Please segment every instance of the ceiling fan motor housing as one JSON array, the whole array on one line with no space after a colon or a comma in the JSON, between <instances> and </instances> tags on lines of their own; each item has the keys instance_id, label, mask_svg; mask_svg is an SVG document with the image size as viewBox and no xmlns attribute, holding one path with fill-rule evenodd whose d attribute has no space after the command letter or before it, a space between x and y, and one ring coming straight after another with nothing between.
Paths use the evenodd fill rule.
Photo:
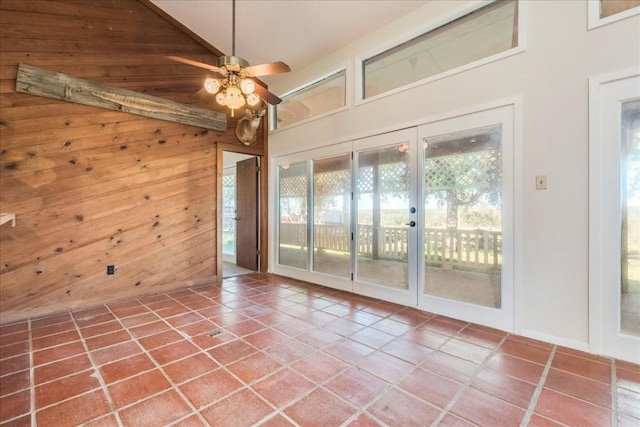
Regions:
<instances>
[{"instance_id":1,"label":"ceiling fan motor housing","mask_svg":"<svg viewBox=\"0 0 640 427\"><path fill-rule=\"evenodd\" d=\"M235 56L222 56L218 58L218 66L222 68L223 67L227 69L228 71L239 72L241 69L249 66L248 62L242 58Z\"/></svg>"}]
</instances>

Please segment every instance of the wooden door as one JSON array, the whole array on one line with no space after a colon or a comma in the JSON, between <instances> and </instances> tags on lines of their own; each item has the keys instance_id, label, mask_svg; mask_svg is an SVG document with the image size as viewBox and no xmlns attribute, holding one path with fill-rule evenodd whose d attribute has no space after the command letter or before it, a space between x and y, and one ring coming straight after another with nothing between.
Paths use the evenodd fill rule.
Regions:
<instances>
[{"instance_id":1,"label":"wooden door","mask_svg":"<svg viewBox=\"0 0 640 427\"><path fill-rule=\"evenodd\" d=\"M258 180L258 157L253 157L246 160L240 161L236 165L236 264L241 267L256 271L258 270L258 199L259 195Z\"/></svg>"}]
</instances>

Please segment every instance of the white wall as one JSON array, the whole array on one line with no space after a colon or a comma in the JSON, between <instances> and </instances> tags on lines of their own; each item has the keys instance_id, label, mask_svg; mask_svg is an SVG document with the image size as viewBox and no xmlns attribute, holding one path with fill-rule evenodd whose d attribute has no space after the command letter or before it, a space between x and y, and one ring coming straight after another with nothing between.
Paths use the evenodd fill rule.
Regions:
<instances>
[{"instance_id":1,"label":"white wall","mask_svg":"<svg viewBox=\"0 0 640 427\"><path fill-rule=\"evenodd\" d=\"M522 142L520 163L516 163L516 175L525 185L516 197L522 209L519 240L515 246L520 249L521 271L516 272L516 332L577 348L588 349L588 77L640 65L640 20L639 15L591 30L587 30L587 0L527 0L521 2L526 48L524 52L384 98L354 106L345 111L304 124L274 132L270 137L270 153L272 157L383 132L409 124L426 123L433 118L505 98L518 98L523 120L516 124ZM287 78L269 87L276 93L283 93L347 63L353 78L356 57L388 43L410 30L449 15L462 2L434 1L415 12L304 69L292 72ZM548 175L548 190L535 191L535 175Z\"/></svg>"}]
</instances>

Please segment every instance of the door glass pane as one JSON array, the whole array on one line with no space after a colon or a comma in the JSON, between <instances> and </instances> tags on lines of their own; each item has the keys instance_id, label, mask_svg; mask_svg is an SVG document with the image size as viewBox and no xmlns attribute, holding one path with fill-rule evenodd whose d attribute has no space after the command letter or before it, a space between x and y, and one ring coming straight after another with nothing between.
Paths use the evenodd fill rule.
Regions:
<instances>
[{"instance_id":1,"label":"door glass pane","mask_svg":"<svg viewBox=\"0 0 640 427\"><path fill-rule=\"evenodd\" d=\"M409 166L408 143L358 152L357 189L357 258L356 271L358 280L408 290L408 237L409 207Z\"/></svg>"},{"instance_id":2,"label":"door glass pane","mask_svg":"<svg viewBox=\"0 0 640 427\"><path fill-rule=\"evenodd\" d=\"M314 181L313 194L314 220L314 232L313 271L349 278L351 273L350 260L350 195L351 191L350 154L313 161L313 177Z\"/></svg>"},{"instance_id":3,"label":"door glass pane","mask_svg":"<svg viewBox=\"0 0 640 427\"><path fill-rule=\"evenodd\" d=\"M622 175L621 179L622 197L622 238L621 253L622 257L621 270L621 329L625 334L640 335L640 100L630 102L624 103L622 107Z\"/></svg>"},{"instance_id":4,"label":"door glass pane","mask_svg":"<svg viewBox=\"0 0 640 427\"><path fill-rule=\"evenodd\" d=\"M502 176L501 143L501 126L492 126L453 133L424 139L424 244L425 262L424 293L445 298L491 307L501 308Z\"/></svg>"},{"instance_id":5,"label":"door glass pane","mask_svg":"<svg viewBox=\"0 0 640 427\"><path fill-rule=\"evenodd\" d=\"M233 256L235 255L235 242L236 222L234 218L236 217L235 169L229 169L224 171L222 184L223 206L223 217L222 221L223 225L222 236L222 246L223 254Z\"/></svg>"},{"instance_id":6,"label":"door glass pane","mask_svg":"<svg viewBox=\"0 0 640 427\"><path fill-rule=\"evenodd\" d=\"M279 213L280 217L279 228L279 255L278 260L279 264L303 269L307 269L307 203L308 187L307 166L306 162L295 163L295 164L279 166Z\"/></svg>"}]
</instances>

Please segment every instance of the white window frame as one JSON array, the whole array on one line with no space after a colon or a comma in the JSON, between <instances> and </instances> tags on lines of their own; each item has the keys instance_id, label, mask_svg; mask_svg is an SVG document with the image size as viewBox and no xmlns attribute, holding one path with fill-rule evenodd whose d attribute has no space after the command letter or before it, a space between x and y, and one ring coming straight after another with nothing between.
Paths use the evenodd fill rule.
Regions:
<instances>
[{"instance_id":1,"label":"white window frame","mask_svg":"<svg viewBox=\"0 0 640 427\"><path fill-rule=\"evenodd\" d=\"M588 30L590 30L616 22L630 17L640 15L640 6L603 18L600 17L600 0L588 0Z\"/></svg>"},{"instance_id":2,"label":"white window frame","mask_svg":"<svg viewBox=\"0 0 640 427\"><path fill-rule=\"evenodd\" d=\"M447 15L437 18L394 39L369 51L356 56L355 88L356 96L355 105L357 106L383 98L466 71L518 54L526 50L526 1L517 0L518 10L518 45L513 48L443 72L364 99L364 62L368 59L441 27L448 24L493 2L494 0L468 1Z\"/></svg>"},{"instance_id":3,"label":"white window frame","mask_svg":"<svg viewBox=\"0 0 640 427\"><path fill-rule=\"evenodd\" d=\"M319 76L279 96L282 99L290 95L308 88L321 81L336 75L341 72L345 72L345 105L337 108L317 115L311 116L294 123L280 127L275 127L275 121L277 118L277 105L269 105L269 129L270 133L276 133L281 130L287 129L307 123L311 121L332 115L349 109L351 105L352 92L351 87L352 87L349 67L343 65Z\"/></svg>"}]
</instances>

